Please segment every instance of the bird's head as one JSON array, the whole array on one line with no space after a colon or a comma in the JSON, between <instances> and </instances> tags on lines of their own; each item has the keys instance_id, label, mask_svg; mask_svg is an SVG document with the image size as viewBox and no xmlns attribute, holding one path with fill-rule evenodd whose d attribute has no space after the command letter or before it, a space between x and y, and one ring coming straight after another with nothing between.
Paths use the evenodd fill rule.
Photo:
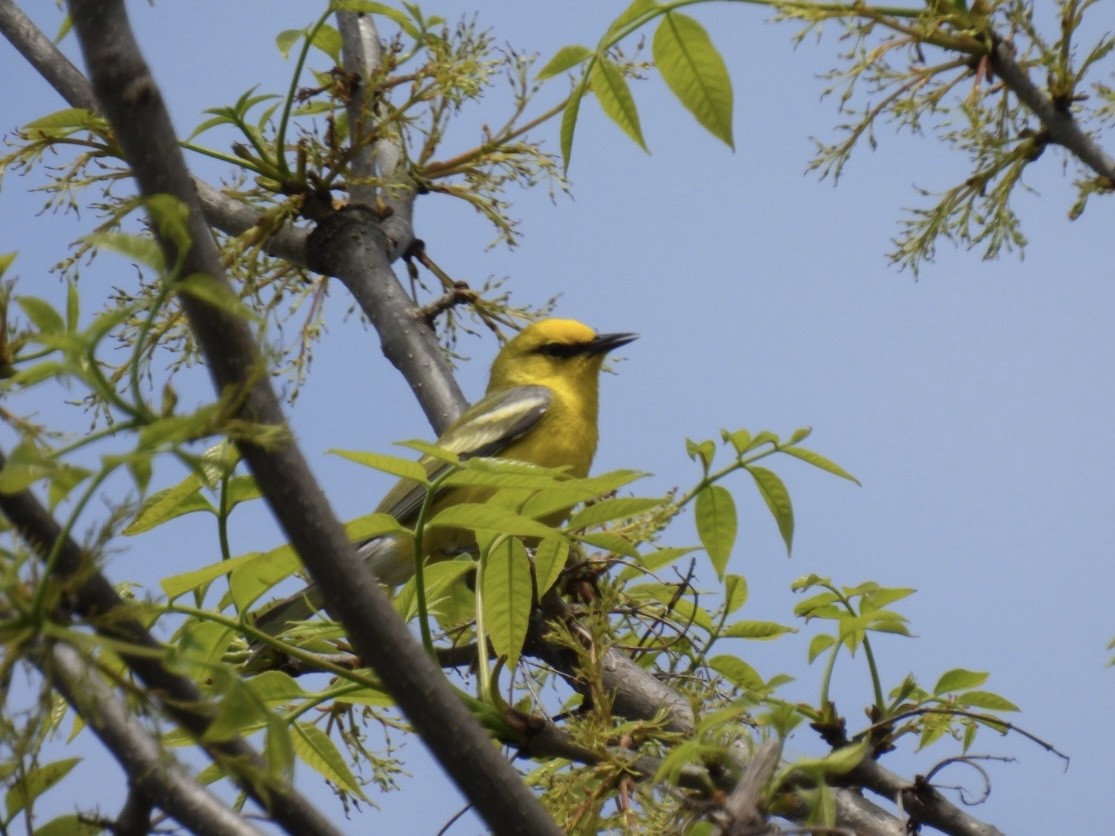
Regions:
<instances>
[{"instance_id":1,"label":"bird's head","mask_svg":"<svg viewBox=\"0 0 1115 836\"><path fill-rule=\"evenodd\" d=\"M570 386L595 386L605 354L636 339L638 335L631 333L598 334L589 327L577 321L568 319L546 319L531 324L505 345L493 363L489 391L521 385L541 385L559 389Z\"/></svg>"}]
</instances>

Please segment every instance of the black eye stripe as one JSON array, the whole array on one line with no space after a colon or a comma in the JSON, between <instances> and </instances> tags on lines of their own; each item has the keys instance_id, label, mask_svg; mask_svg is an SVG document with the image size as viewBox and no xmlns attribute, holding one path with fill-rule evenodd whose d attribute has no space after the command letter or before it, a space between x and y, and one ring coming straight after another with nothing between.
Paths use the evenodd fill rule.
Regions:
<instances>
[{"instance_id":1,"label":"black eye stripe","mask_svg":"<svg viewBox=\"0 0 1115 836\"><path fill-rule=\"evenodd\" d=\"M549 343L539 347L536 351L545 356L553 358L565 359L583 354L585 349L584 345L577 344L557 343Z\"/></svg>"}]
</instances>

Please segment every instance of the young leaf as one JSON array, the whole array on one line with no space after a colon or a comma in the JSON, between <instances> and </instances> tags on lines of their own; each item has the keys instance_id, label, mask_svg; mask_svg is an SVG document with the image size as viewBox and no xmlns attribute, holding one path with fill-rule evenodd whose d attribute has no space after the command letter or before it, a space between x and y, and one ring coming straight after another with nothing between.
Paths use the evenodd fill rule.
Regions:
<instances>
[{"instance_id":1,"label":"young leaf","mask_svg":"<svg viewBox=\"0 0 1115 836\"><path fill-rule=\"evenodd\" d=\"M148 531L169 520L192 512L201 511L215 512L211 502L201 494L202 479L196 474L190 474L177 485L157 492L148 497L141 506L134 519L122 532L126 536L132 536Z\"/></svg>"},{"instance_id":2,"label":"young leaf","mask_svg":"<svg viewBox=\"0 0 1115 836\"><path fill-rule=\"evenodd\" d=\"M427 523L428 527L459 527L493 532L515 536L544 537L553 533L553 529L541 523L514 513L505 509L482 503L461 503L442 509Z\"/></svg>"},{"instance_id":3,"label":"young leaf","mask_svg":"<svg viewBox=\"0 0 1115 836\"><path fill-rule=\"evenodd\" d=\"M727 638L741 638L755 640L762 640L771 639L789 633L797 632L796 628L768 621L740 621L728 625L722 635Z\"/></svg>"},{"instance_id":4,"label":"young leaf","mask_svg":"<svg viewBox=\"0 0 1115 836\"><path fill-rule=\"evenodd\" d=\"M962 692L955 700L958 705L995 711L1007 711L1016 712L1021 710L1017 705L996 693L985 691L973 691Z\"/></svg>"},{"instance_id":5,"label":"young leaf","mask_svg":"<svg viewBox=\"0 0 1115 836\"><path fill-rule=\"evenodd\" d=\"M364 466L399 477L413 480L422 484L428 484L428 476L424 468L416 460L370 452L332 449L329 452Z\"/></svg>"},{"instance_id":6,"label":"young leaf","mask_svg":"<svg viewBox=\"0 0 1115 836\"><path fill-rule=\"evenodd\" d=\"M637 516L653 508L661 507L662 501L658 498L630 498L622 497L600 501L586 507L571 517L569 527L573 529L586 528L615 520Z\"/></svg>"},{"instance_id":7,"label":"young leaf","mask_svg":"<svg viewBox=\"0 0 1115 836\"><path fill-rule=\"evenodd\" d=\"M8 821L25 808L25 802L32 802L41 795L64 778L81 760L78 756L55 761L30 768L24 776L10 787L5 795L5 805Z\"/></svg>"},{"instance_id":8,"label":"young leaf","mask_svg":"<svg viewBox=\"0 0 1115 836\"><path fill-rule=\"evenodd\" d=\"M827 650L832 647L836 640L831 634L817 634L810 642L808 653L808 661L811 663L819 656Z\"/></svg>"},{"instance_id":9,"label":"young leaf","mask_svg":"<svg viewBox=\"0 0 1115 836\"><path fill-rule=\"evenodd\" d=\"M567 172L571 161L572 146L581 103L586 90L586 83L581 83L576 87L563 111L560 129L560 149L563 161L563 169Z\"/></svg>"},{"instance_id":10,"label":"young leaf","mask_svg":"<svg viewBox=\"0 0 1115 836\"><path fill-rule=\"evenodd\" d=\"M343 757L329 736L319 727L311 723L297 722L291 726L291 742L300 759L337 787L365 801L370 803L359 782L352 773Z\"/></svg>"},{"instance_id":11,"label":"young leaf","mask_svg":"<svg viewBox=\"0 0 1115 836\"><path fill-rule=\"evenodd\" d=\"M598 55L590 71L589 80L592 91L597 97L605 114L629 136L643 151L648 151L643 137L637 109L626 80L618 67L604 55Z\"/></svg>"},{"instance_id":12,"label":"young leaf","mask_svg":"<svg viewBox=\"0 0 1115 836\"><path fill-rule=\"evenodd\" d=\"M971 671L959 668L946 671L939 679L934 687L933 694L937 696L950 692L963 691L978 687L984 683L989 677L989 673Z\"/></svg>"},{"instance_id":13,"label":"young leaf","mask_svg":"<svg viewBox=\"0 0 1115 836\"><path fill-rule=\"evenodd\" d=\"M857 485L861 485L858 479L835 463L821 455L810 450L798 447L783 447L782 452L800 459L820 469L850 481Z\"/></svg>"},{"instance_id":14,"label":"young leaf","mask_svg":"<svg viewBox=\"0 0 1115 836\"><path fill-rule=\"evenodd\" d=\"M729 614L739 609L746 601L748 597L748 586L745 576L729 574L725 577L724 584L725 588L724 601L725 612Z\"/></svg>"},{"instance_id":15,"label":"young leaf","mask_svg":"<svg viewBox=\"0 0 1115 836\"><path fill-rule=\"evenodd\" d=\"M697 531L702 543L711 560L719 578L723 577L737 534L737 515L734 501L729 491L718 485L709 485L696 496L695 513Z\"/></svg>"},{"instance_id":16,"label":"young leaf","mask_svg":"<svg viewBox=\"0 0 1115 836\"><path fill-rule=\"evenodd\" d=\"M559 577L567 562L569 553L569 542L562 536L551 536L543 539L535 550L533 557L535 572L535 582L537 586L537 595L540 597L552 587Z\"/></svg>"},{"instance_id":17,"label":"young leaf","mask_svg":"<svg viewBox=\"0 0 1115 836\"><path fill-rule=\"evenodd\" d=\"M15 300L23 310L28 319L34 327L44 334L51 334L61 332L66 329L62 318L54 308L47 302L39 298L27 296L18 296Z\"/></svg>"},{"instance_id":18,"label":"young leaf","mask_svg":"<svg viewBox=\"0 0 1115 836\"><path fill-rule=\"evenodd\" d=\"M483 575L482 594L484 621L488 636L497 654L507 659L507 666L512 669L517 663L527 632L533 598L533 586L526 551L521 541L515 538L506 538L498 543L487 555Z\"/></svg>"},{"instance_id":19,"label":"young leaf","mask_svg":"<svg viewBox=\"0 0 1115 836\"><path fill-rule=\"evenodd\" d=\"M196 273L185 277L175 284L175 288L178 292L203 302L216 309L246 320L254 319L253 315L234 291L226 284L209 275Z\"/></svg>"},{"instance_id":20,"label":"young leaf","mask_svg":"<svg viewBox=\"0 0 1115 836\"><path fill-rule=\"evenodd\" d=\"M765 689L765 684L761 677L755 669L738 657L727 655L718 655L709 660L710 667L738 686L747 689L755 691L761 691Z\"/></svg>"},{"instance_id":21,"label":"young leaf","mask_svg":"<svg viewBox=\"0 0 1115 836\"><path fill-rule=\"evenodd\" d=\"M751 465L746 468L755 480L760 493L774 517L787 549L787 555L791 553L794 528L793 510L788 492L781 480L775 473L767 469L755 465Z\"/></svg>"},{"instance_id":22,"label":"young leaf","mask_svg":"<svg viewBox=\"0 0 1115 836\"><path fill-rule=\"evenodd\" d=\"M667 12L656 30L652 45L655 62L666 83L681 102L707 130L734 149L732 130L733 97L730 77L725 62L712 43L705 29L694 19L676 12Z\"/></svg>"},{"instance_id":23,"label":"young leaf","mask_svg":"<svg viewBox=\"0 0 1115 836\"><path fill-rule=\"evenodd\" d=\"M583 46L577 45L568 45L561 48L539 72L536 76L538 80L544 80L565 72L589 59L594 54L591 50Z\"/></svg>"}]
</instances>

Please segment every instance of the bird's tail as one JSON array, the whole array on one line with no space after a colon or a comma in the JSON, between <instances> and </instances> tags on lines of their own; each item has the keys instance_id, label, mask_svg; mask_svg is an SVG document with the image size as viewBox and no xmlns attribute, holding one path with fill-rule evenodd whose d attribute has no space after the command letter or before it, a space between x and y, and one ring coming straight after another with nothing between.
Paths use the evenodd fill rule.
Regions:
<instances>
[{"instance_id":1,"label":"bird's tail","mask_svg":"<svg viewBox=\"0 0 1115 836\"><path fill-rule=\"evenodd\" d=\"M263 612L256 618L254 627L274 637L283 632L289 625L309 618L324 606L324 602L320 591L313 583L298 592L276 603Z\"/></svg>"}]
</instances>

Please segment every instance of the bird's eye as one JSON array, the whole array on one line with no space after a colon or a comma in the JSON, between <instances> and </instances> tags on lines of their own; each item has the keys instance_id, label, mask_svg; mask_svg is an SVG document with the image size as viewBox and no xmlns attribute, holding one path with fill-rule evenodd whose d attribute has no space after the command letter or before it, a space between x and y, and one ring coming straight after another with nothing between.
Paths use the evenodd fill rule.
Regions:
<instances>
[{"instance_id":1,"label":"bird's eye","mask_svg":"<svg viewBox=\"0 0 1115 836\"><path fill-rule=\"evenodd\" d=\"M537 349L538 353L550 358L559 359L566 359L574 356L580 353L580 346L575 344L559 343L555 342L542 345Z\"/></svg>"}]
</instances>

